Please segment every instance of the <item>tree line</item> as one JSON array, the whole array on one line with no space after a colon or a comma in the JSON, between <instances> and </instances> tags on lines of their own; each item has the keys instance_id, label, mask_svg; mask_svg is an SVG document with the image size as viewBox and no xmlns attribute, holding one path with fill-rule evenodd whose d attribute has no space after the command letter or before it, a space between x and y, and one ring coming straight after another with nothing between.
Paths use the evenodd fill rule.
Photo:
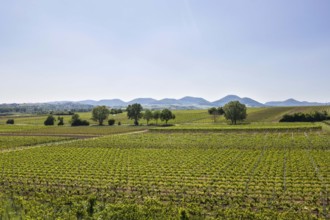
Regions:
<instances>
[{"instance_id":1,"label":"tree line","mask_svg":"<svg viewBox=\"0 0 330 220\"><path fill-rule=\"evenodd\" d=\"M156 121L156 124L158 124L158 120L165 121L166 126L167 125L169 120L174 119L175 119L175 114L173 114L171 110L167 109L163 109L162 111L158 110L152 111L148 109L143 112L143 108L140 104L136 103L135 104L129 105L126 110L127 111L127 115L129 119L134 120L134 125L139 125L139 123L138 121L142 118L146 120L147 121L147 125L149 125L149 121L153 119L154 120Z\"/></svg>"},{"instance_id":2,"label":"tree line","mask_svg":"<svg viewBox=\"0 0 330 220\"><path fill-rule=\"evenodd\" d=\"M134 125L139 126L139 120L143 118L147 121L147 125L149 125L150 120L155 120L156 124L158 124L158 120L165 121L165 124L168 125L168 120L175 119L175 115L173 114L171 110L167 109L152 111L147 108L144 112L141 104L135 103L136 104L129 105L126 109L128 119L134 120ZM99 125L104 125L104 121L106 121L110 114L118 114L124 112L120 109L110 109L105 106L97 106L92 109L92 120L98 122ZM70 122L71 126L88 126L90 123L86 120L82 120L78 114L73 114ZM63 117L58 116L57 120L51 113L46 119L43 124L47 126L55 125L55 121L58 120L58 125L60 126L64 125L64 121ZM107 123L111 126L115 124L115 119L109 119ZM121 122L118 122L118 125L121 125Z\"/></svg>"},{"instance_id":3,"label":"tree line","mask_svg":"<svg viewBox=\"0 0 330 220\"><path fill-rule=\"evenodd\" d=\"M330 117L326 111L318 112L320 111L316 111L314 112L308 113L304 113L300 112L292 114L285 114L280 121L281 122L317 122L326 120L330 120Z\"/></svg>"}]
</instances>

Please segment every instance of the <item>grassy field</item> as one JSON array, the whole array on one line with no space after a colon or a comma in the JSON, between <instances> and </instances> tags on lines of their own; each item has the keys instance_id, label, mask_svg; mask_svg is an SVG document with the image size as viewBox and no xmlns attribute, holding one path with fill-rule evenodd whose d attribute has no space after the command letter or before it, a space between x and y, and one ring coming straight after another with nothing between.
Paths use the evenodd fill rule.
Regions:
<instances>
[{"instance_id":1,"label":"grassy field","mask_svg":"<svg viewBox=\"0 0 330 220\"><path fill-rule=\"evenodd\" d=\"M194 110L176 111L176 126L168 127L138 126L90 126L86 127L54 126L47 127L34 122L42 122L41 116L31 117L24 116L16 120L22 122L15 125L0 125L0 219L171 219L330 219L330 125L326 123L274 123L279 115L292 111L311 111L322 108L288 108L259 108L249 109L250 122L234 126L227 124L221 117L216 124L204 110ZM123 113L118 116L122 122L130 122ZM85 113L81 116L86 119L90 117L90 113Z\"/></svg>"},{"instance_id":2,"label":"grassy field","mask_svg":"<svg viewBox=\"0 0 330 220\"><path fill-rule=\"evenodd\" d=\"M326 111L330 112L330 106L315 106L311 107L279 107L257 108L247 108L247 115L246 123L267 122L277 122L281 119L284 114L290 114L298 112L309 113L315 111ZM200 124L207 123L213 123L213 117L208 114L207 110L175 110L172 112L176 115L176 119L170 121L170 123L177 124L183 124L196 123ZM33 115L15 115L13 116L0 116L0 125L6 123L7 119L12 118L15 120L15 124L20 125L32 125L37 126L42 125L48 115L41 115L37 116ZM116 120L116 123L120 122L124 125L133 125L133 121L128 119L125 113L114 115L109 115L109 119L112 118ZM83 120L87 120L93 125L98 124L91 119L91 112L84 112L82 113L78 113ZM65 125L69 127L69 122L72 116L63 116L64 118ZM217 123L223 124L224 123L228 123L223 116L222 116L217 119ZM146 125L147 123L143 118L140 121L141 124ZM157 121L152 120L149 122L155 124ZM157 123L161 123L160 119Z\"/></svg>"}]
</instances>

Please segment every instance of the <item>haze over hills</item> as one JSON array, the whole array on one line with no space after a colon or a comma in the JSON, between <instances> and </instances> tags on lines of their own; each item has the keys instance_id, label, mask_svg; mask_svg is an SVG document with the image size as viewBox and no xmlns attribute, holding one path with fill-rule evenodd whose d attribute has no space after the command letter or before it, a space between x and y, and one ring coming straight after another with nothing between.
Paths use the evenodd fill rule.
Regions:
<instances>
[{"instance_id":1,"label":"haze over hills","mask_svg":"<svg viewBox=\"0 0 330 220\"><path fill-rule=\"evenodd\" d=\"M291 98L284 101L276 101L266 102L265 105L268 106L313 106L326 105L330 105L330 103L320 103L316 102L298 101L296 100Z\"/></svg>"},{"instance_id":2,"label":"haze over hills","mask_svg":"<svg viewBox=\"0 0 330 220\"><path fill-rule=\"evenodd\" d=\"M57 101L42 103L5 104L0 104L3 108L13 108L18 107L15 105L19 105L23 107L29 106L29 108L33 108L33 106L41 107L48 106L47 109L50 109L52 105L54 109L90 109L94 106L103 105L116 108L124 108L130 104L139 103L146 108L160 109L164 108L179 109L206 109L206 108L223 106L231 101L238 101L244 104L249 107L268 107L275 106L273 107L298 106L315 106L330 105L330 102L326 103L311 102L303 101L298 101L294 99L288 99L284 101L272 101L264 103L259 102L253 99L246 97L242 98L238 96L234 95L228 95L220 99L212 102L211 102L203 98L187 96L180 99L166 98L158 100L151 98L137 98L127 102L119 99L103 99L98 101L94 100L70 101Z\"/></svg>"},{"instance_id":3,"label":"haze over hills","mask_svg":"<svg viewBox=\"0 0 330 220\"><path fill-rule=\"evenodd\" d=\"M256 107L279 106L309 106L326 105L330 105L330 103L320 103L314 102L298 101L294 99L290 99L283 101L273 101L262 103L248 97L241 97L234 95L228 95L213 102L207 100L199 97L195 97L187 96L180 99L165 98L160 100L158 100L151 98L139 98L126 102L119 99L112 99L96 101L92 100L79 101L78 103L85 104L94 105L104 105L114 107L122 107L126 106L130 104L139 103L145 107L156 108L162 108L166 107L177 108L206 108L216 106L223 106L231 101L238 101L250 107Z\"/></svg>"}]
</instances>

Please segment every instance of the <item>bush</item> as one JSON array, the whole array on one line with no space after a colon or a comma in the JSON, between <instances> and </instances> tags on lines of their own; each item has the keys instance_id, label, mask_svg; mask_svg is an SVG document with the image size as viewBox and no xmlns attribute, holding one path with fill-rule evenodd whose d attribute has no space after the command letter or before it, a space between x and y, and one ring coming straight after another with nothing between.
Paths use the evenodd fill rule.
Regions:
<instances>
[{"instance_id":1,"label":"bush","mask_svg":"<svg viewBox=\"0 0 330 220\"><path fill-rule=\"evenodd\" d=\"M122 125L121 124L120 120L118 123L118 126Z\"/></svg>"},{"instance_id":2,"label":"bush","mask_svg":"<svg viewBox=\"0 0 330 220\"><path fill-rule=\"evenodd\" d=\"M14 119L8 119L6 122L6 124L14 124Z\"/></svg>"},{"instance_id":3,"label":"bush","mask_svg":"<svg viewBox=\"0 0 330 220\"><path fill-rule=\"evenodd\" d=\"M108 122L109 126L113 126L115 123L115 119L109 119Z\"/></svg>"},{"instance_id":4,"label":"bush","mask_svg":"<svg viewBox=\"0 0 330 220\"><path fill-rule=\"evenodd\" d=\"M79 115L78 114L74 114L72 117L71 122L71 126L89 126L89 122L85 120L81 120Z\"/></svg>"},{"instance_id":5,"label":"bush","mask_svg":"<svg viewBox=\"0 0 330 220\"><path fill-rule=\"evenodd\" d=\"M88 121L79 119L74 121L71 123L71 126L89 126L90 125Z\"/></svg>"},{"instance_id":6,"label":"bush","mask_svg":"<svg viewBox=\"0 0 330 220\"><path fill-rule=\"evenodd\" d=\"M45 121L44 120L44 125L49 126L54 125L55 120L56 120L53 115L49 115Z\"/></svg>"}]
</instances>

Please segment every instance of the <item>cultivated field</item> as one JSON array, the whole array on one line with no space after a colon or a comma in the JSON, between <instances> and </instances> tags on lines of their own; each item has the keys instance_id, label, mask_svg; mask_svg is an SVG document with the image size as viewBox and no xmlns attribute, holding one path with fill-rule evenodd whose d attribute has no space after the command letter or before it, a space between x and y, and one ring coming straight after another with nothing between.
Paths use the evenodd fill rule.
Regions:
<instances>
[{"instance_id":1,"label":"cultivated field","mask_svg":"<svg viewBox=\"0 0 330 220\"><path fill-rule=\"evenodd\" d=\"M302 108L262 108L260 109L249 109L247 122L255 121L234 126L228 125L221 116L217 123L212 123L212 119L205 110L188 110L175 112L177 125L172 127L132 126L125 125L119 126L60 127L56 126L47 127L42 125L44 118L27 116L15 118L16 125L4 125L5 118L1 117L0 134L0 219L107 219L188 219L330 219L330 126L326 123L275 123L277 117L288 112L301 111ZM125 124L132 123L126 119L126 114L115 115ZM88 119L91 113L84 113L83 118ZM320 107L304 109L309 112Z\"/></svg>"}]
</instances>

